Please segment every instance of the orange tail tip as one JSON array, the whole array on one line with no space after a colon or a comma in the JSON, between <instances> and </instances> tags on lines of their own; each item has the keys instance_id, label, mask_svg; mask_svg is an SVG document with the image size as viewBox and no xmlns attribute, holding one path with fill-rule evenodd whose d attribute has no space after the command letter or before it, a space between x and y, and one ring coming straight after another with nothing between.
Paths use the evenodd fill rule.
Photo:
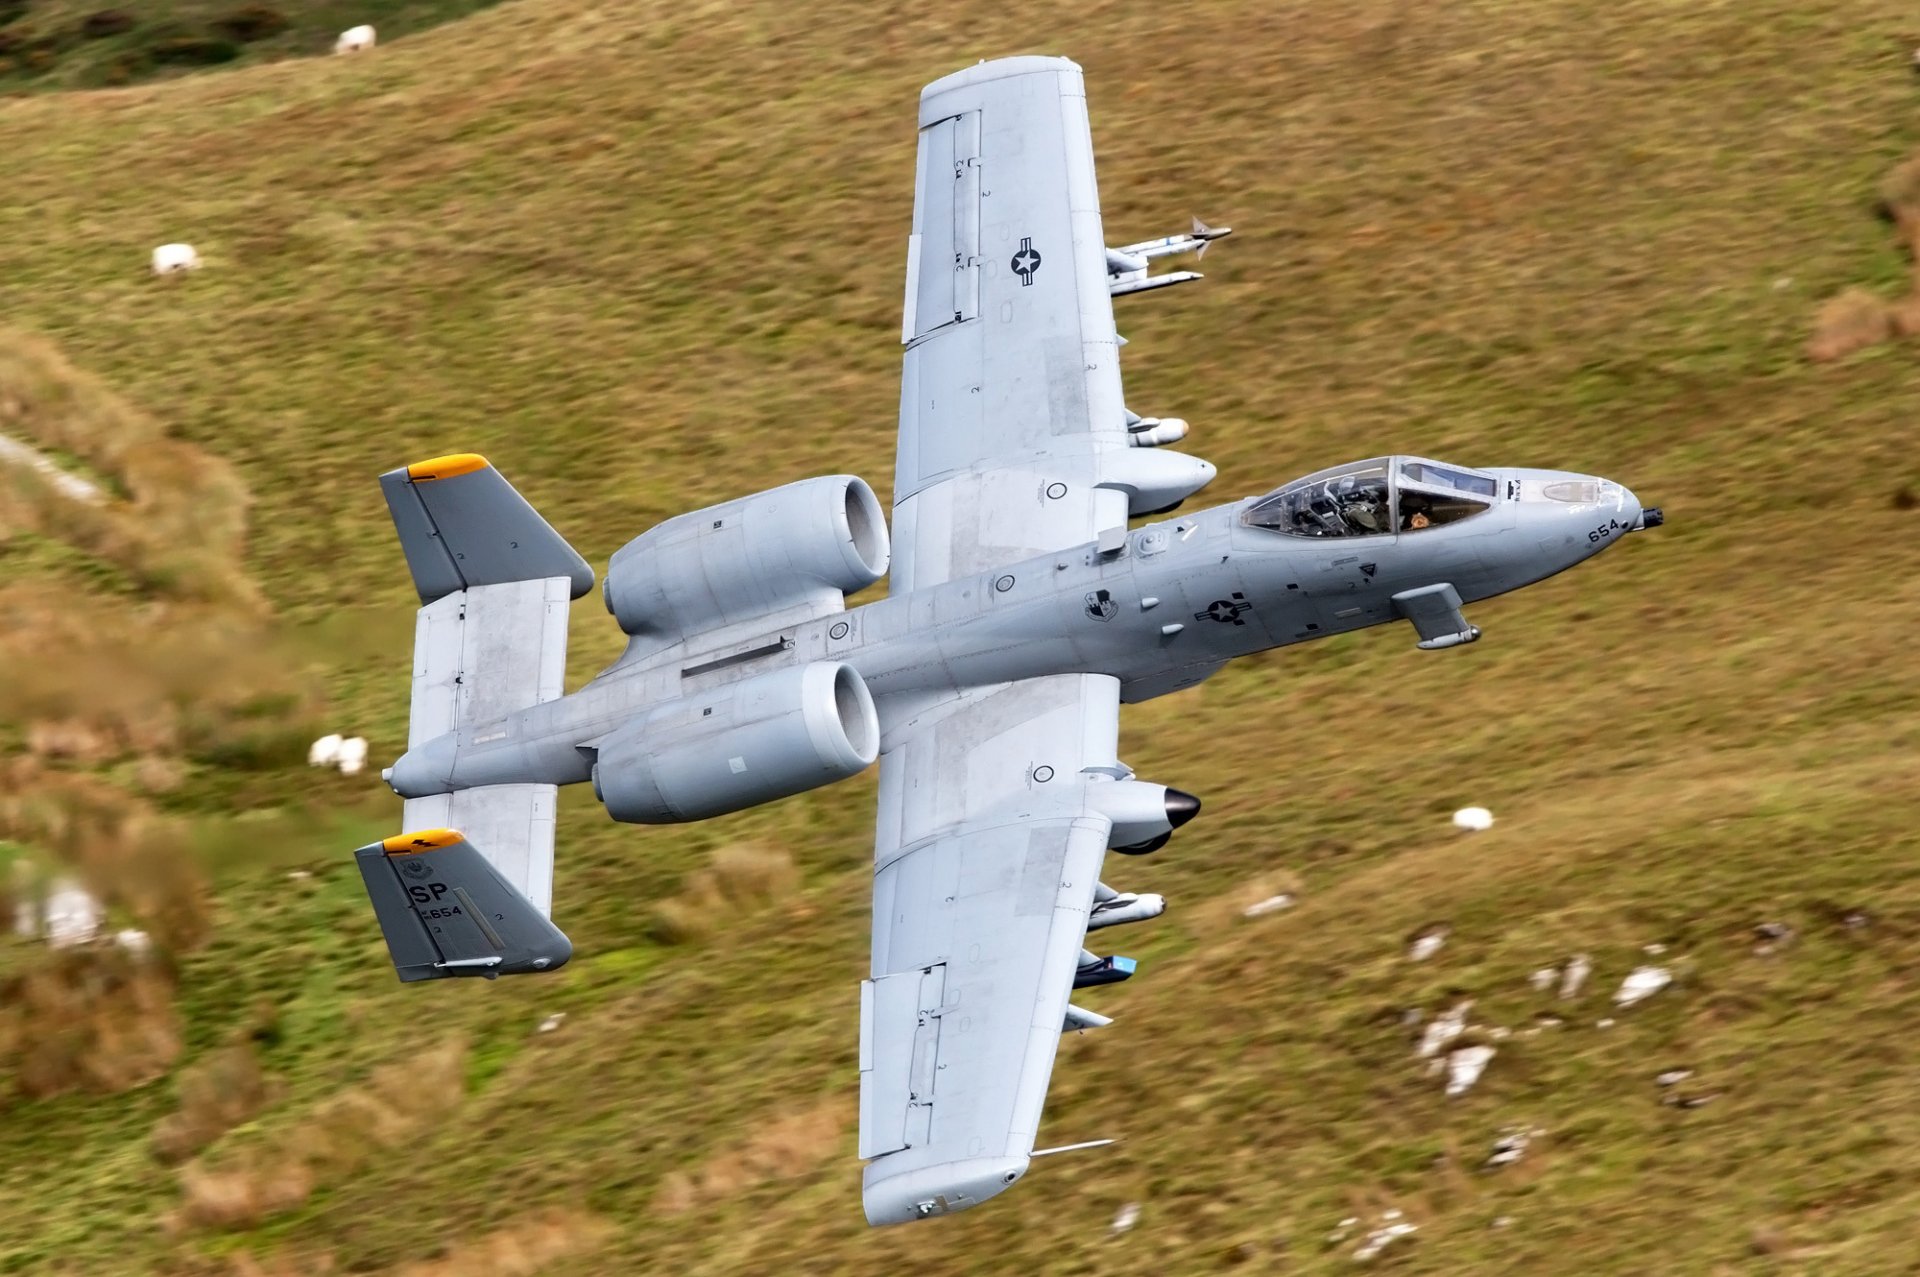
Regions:
<instances>
[{"instance_id":1,"label":"orange tail tip","mask_svg":"<svg viewBox=\"0 0 1920 1277\"><path fill-rule=\"evenodd\" d=\"M490 464L484 456L471 453L459 453L433 458L407 466L409 480L417 482L446 478L488 468Z\"/></svg>"},{"instance_id":2,"label":"orange tail tip","mask_svg":"<svg viewBox=\"0 0 1920 1277\"><path fill-rule=\"evenodd\" d=\"M380 844L388 854L412 854L459 844L465 842L464 834L454 829L437 828L405 833L386 839Z\"/></svg>"}]
</instances>

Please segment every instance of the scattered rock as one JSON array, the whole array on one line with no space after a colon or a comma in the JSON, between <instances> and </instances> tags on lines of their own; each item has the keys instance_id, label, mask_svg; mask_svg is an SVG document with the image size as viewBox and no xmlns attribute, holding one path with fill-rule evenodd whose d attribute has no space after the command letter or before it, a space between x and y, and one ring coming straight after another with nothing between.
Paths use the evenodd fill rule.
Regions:
<instances>
[{"instance_id":1,"label":"scattered rock","mask_svg":"<svg viewBox=\"0 0 1920 1277\"><path fill-rule=\"evenodd\" d=\"M1510 1226L1514 1221L1514 1217L1510 1216L1497 1216L1491 1222L1490 1227L1494 1229L1503 1229Z\"/></svg>"},{"instance_id":2,"label":"scattered rock","mask_svg":"<svg viewBox=\"0 0 1920 1277\"><path fill-rule=\"evenodd\" d=\"M1453 814L1452 822L1456 828L1467 831L1483 831L1492 827L1494 820L1492 813L1484 807L1470 806L1458 810Z\"/></svg>"},{"instance_id":3,"label":"scattered rock","mask_svg":"<svg viewBox=\"0 0 1920 1277\"><path fill-rule=\"evenodd\" d=\"M1545 992L1551 989L1559 979L1560 973L1557 967L1550 966L1537 969L1529 978L1529 985L1535 992Z\"/></svg>"},{"instance_id":4,"label":"scattered rock","mask_svg":"<svg viewBox=\"0 0 1920 1277\"><path fill-rule=\"evenodd\" d=\"M1865 929L1871 925L1872 921L1871 915L1862 910L1854 910L1846 913L1842 919L1842 923L1847 929L1856 931Z\"/></svg>"},{"instance_id":5,"label":"scattered rock","mask_svg":"<svg viewBox=\"0 0 1920 1277\"><path fill-rule=\"evenodd\" d=\"M288 871L287 878L293 881L304 881L310 879L312 875L309 871L303 870Z\"/></svg>"},{"instance_id":6,"label":"scattered rock","mask_svg":"<svg viewBox=\"0 0 1920 1277\"><path fill-rule=\"evenodd\" d=\"M1643 946L1643 952L1651 956L1657 956L1663 954L1667 950L1664 944L1655 942Z\"/></svg>"},{"instance_id":7,"label":"scattered rock","mask_svg":"<svg viewBox=\"0 0 1920 1277\"><path fill-rule=\"evenodd\" d=\"M1693 1071L1689 1069L1671 1069L1658 1074L1655 1079L1656 1085L1665 1088L1673 1086L1693 1076Z\"/></svg>"},{"instance_id":8,"label":"scattered rock","mask_svg":"<svg viewBox=\"0 0 1920 1277\"><path fill-rule=\"evenodd\" d=\"M1670 1094L1662 1097L1661 1104L1683 1110L1692 1110L1705 1105L1720 1097L1718 1092L1699 1095Z\"/></svg>"},{"instance_id":9,"label":"scattered rock","mask_svg":"<svg viewBox=\"0 0 1920 1277\"><path fill-rule=\"evenodd\" d=\"M362 23L339 34L333 51L337 55L363 52L374 47L377 41L376 29L371 25Z\"/></svg>"},{"instance_id":10,"label":"scattered rock","mask_svg":"<svg viewBox=\"0 0 1920 1277\"><path fill-rule=\"evenodd\" d=\"M42 933L50 947L63 948L90 942L96 937L104 913L97 899L74 879L60 879L54 883L41 910Z\"/></svg>"},{"instance_id":11,"label":"scattered rock","mask_svg":"<svg viewBox=\"0 0 1920 1277\"><path fill-rule=\"evenodd\" d=\"M1503 1131L1493 1144L1490 1154L1482 1165L1482 1170L1492 1170L1516 1163L1521 1159L1533 1139L1545 1132L1539 1128L1514 1127Z\"/></svg>"},{"instance_id":12,"label":"scattered rock","mask_svg":"<svg viewBox=\"0 0 1920 1277\"><path fill-rule=\"evenodd\" d=\"M1578 996L1592 969L1592 964L1588 955L1583 953L1575 955L1568 963L1561 977L1560 994L1561 999L1570 999Z\"/></svg>"},{"instance_id":13,"label":"scattered rock","mask_svg":"<svg viewBox=\"0 0 1920 1277\"><path fill-rule=\"evenodd\" d=\"M1256 918L1292 907L1295 903L1295 897L1288 893L1281 893L1247 906L1242 912L1245 918Z\"/></svg>"},{"instance_id":14,"label":"scattered rock","mask_svg":"<svg viewBox=\"0 0 1920 1277\"><path fill-rule=\"evenodd\" d=\"M1418 1226L1404 1219L1402 1211L1391 1209L1381 1215L1381 1224L1369 1232L1354 1254L1355 1261L1367 1262L1377 1257L1393 1242L1416 1232Z\"/></svg>"},{"instance_id":15,"label":"scattered rock","mask_svg":"<svg viewBox=\"0 0 1920 1277\"><path fill-rule=\"evenodd\" d=\"M538 1026L538 1032L547 1033L557 1030L567 1018L567 1012L558 1012L549 1015L542 1020Z\"/></svg>"},{"instance_id":16,"label":"scattered rock","mask_svg":"<svg viewBox=\"0 0 1920 1277\"><path fill-rule=\"evenodd\" d=\"M1141 1210L1140 1204L1136 1202L1127 1202L1120 1207L1113 1220L1110 1229L1110 1235L1117 1236L1131 1230L1138 1221Z\"/></svg>"},{"instance_id":17,"label":"scattered rock","mask_svg":"<svg viewBox=\"0 0 1920 1277\"><path fill-rule=\"evenodd\" d=\"M1435 924L1425 928L1414 936L1410 944L1408 954L1409 960L1417 962L1425 961L1435 955L1443 947L1451 929L1444 924Z\"/></svg>"},{"instance_id":18,"label":"scattered rock","mask_svg":"<svg viewBox=\"0 0 1920 1277\"><path fill-rule=\"evenodd\" d=\"M1445 1093L1448 1098L1454 1098L1464 1094L1475 1085L1487 1066L1497 1053L1493 1046L1471 1046L1452 1051L1447 1058L1447 1078Z\"/></svg>"},{"instance_id":19,"label":"scattered rock","mask_svg":"<svg viewBox=\"0 0 1920 1277\"><path fill-rule=\"evenodd\" d=\"M1615 1005L1624 1008L1637 1004L1666 987L1672 980L1671 972L1664 967L1643 966L1636 969L1626 977L1613 999Z\"/></svg>"},{"instance_id":20,"label":"scattered rock","mask_svg":"<svg viewBox=\"0 0 1920 1277\"><path fill-rule=\"evenodd\" d=\"M135 928L126 928L116 932L114 939L115 944L137 957L145 957L152 949L151 939L146 931Z\"/></svg>"},{"instance_id":21,"label":"scattered rock","mask_svg":"<svg viewBox=\"0 0 1920 1277\"><path fill-rule=\"evenodd\" d=\"M1769 955L1789 943L1795 936L1794 928L1786 924L1775 922L1765 922L1755 926L1753 930L1757 941L1754 952L1759 955Z\"/></svg>"},{"instance_id":22,"label":"scattered rock","mask_svg":"<svg viewBox=\"0 0 1920 1277\"><path fill-rule=\"evenodd\" d=\"M1417 1055L1421 1058L1435 1058L1464 1031L1467 1017L1473 1004L1471 1000L1463 1000L1451 1010L1436 1016L1427 1026L1417 1049Z\"/></svg>"},{"instance_id":23,"label":"scattered rock","mask_svg":"<svg viewBox=\"0 0 1920 1277\"><path fill-rule=\"evenodd\" d=\"M1596 1021L1596 1028L1603 1029L1613 1028L1616 1022L1613 1018L1602 1018Z\"/></svg>"},{"instance_id":24,"label":"scattered rock","mask_svg":"<svg viewBox=\"0 0 1920 1277\"><path fill-rule=\"evenodd\" d=\"M151 273L157 277L198 270L202 264L200 256L192 245L181 243L172 243L159 246L151 251Z\"/></svg>"},{"instance_id":25,"label":"scattered rock","mask_svg":"<svg viewBox=\"0 0 1920 1277\"><path fill-rule=\"evenodd\" d=\"M1336 1228L1330 1231L1327 1239L1330 1244L1336 1245L1344 1241L1350 1234L1352 1229L1360 1223L1358 1217L1348 1217L1340 1221Z\"/></svg>"}]
</instances>

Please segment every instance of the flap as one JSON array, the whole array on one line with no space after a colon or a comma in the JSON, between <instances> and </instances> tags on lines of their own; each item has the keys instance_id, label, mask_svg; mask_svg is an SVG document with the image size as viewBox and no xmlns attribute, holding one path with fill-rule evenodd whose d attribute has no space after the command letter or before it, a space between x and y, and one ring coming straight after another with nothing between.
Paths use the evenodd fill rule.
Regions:
<instances>
[{"instance_id":1,"label":"flap","mask_svg":"<svg viewBox=\"0 0 1920 1277\"><path fill-rule=\"evenodd\" d=\"M939 1048L940 1014L943 1004L946 968L945 963L861 982L859 1157L869 1159L924 1143L930 1126Z\"/></svg>"}]
</instances>

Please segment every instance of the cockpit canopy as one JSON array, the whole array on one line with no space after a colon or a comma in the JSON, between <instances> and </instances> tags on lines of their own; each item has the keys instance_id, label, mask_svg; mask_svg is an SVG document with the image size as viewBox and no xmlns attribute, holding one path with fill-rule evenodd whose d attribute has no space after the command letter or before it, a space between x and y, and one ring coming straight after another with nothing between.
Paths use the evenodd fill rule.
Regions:
<instances>
[{"instance_id":1,"label":"cockpit canopy","mask_svg":"<svg viewBox=\"0 0 1920 1277\"><path fill-rule=\"evenodd\" d=\"M1418 531L1471 517L1489 510L1497 493L1497 480L1489 474L1419 458L1398 456L1362 461L1318 472L1296 481L1252 503L1244 517L1247 524L1293 535L1316 537L1351 537Z\"/></svg>"}]
</instances>

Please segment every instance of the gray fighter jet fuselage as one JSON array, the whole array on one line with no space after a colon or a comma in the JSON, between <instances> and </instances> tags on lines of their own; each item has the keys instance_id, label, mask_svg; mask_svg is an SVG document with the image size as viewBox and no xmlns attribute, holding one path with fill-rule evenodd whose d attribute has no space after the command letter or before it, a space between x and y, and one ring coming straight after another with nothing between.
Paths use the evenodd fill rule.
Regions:
<instances>
[{"instance_id":1,"label":"gray fighter jet fuselage","mask_svg":"<svg viewBox=\"0 0 1920 1277\"><path fill-rule=\"evenodd\" d=\"M742 634L739 627L667 643L639 636L617 663L572 694L423 742L398 760L387 778L404 798L507 783L568 784L594 780L599 743L670 705L692 706L729 685L787 668L837 661L856 670L875 704L882 738L926 704L960 690L1061 673L1104 674L1120 680L1122 700L1139 701L1195 685L1236 657L1402 619L1412 620L1425 648L1444 648L1479 638L1458 606L1525 587L1576 565L1633 531L1662 521L1620 484L1577 473L1527 469L1477 470L1394 456L1325 471L1264 496L1113 532L1099 540L824 616ZM647 823L712 814L659 811Z\"/></svg>"}]
</instances>

